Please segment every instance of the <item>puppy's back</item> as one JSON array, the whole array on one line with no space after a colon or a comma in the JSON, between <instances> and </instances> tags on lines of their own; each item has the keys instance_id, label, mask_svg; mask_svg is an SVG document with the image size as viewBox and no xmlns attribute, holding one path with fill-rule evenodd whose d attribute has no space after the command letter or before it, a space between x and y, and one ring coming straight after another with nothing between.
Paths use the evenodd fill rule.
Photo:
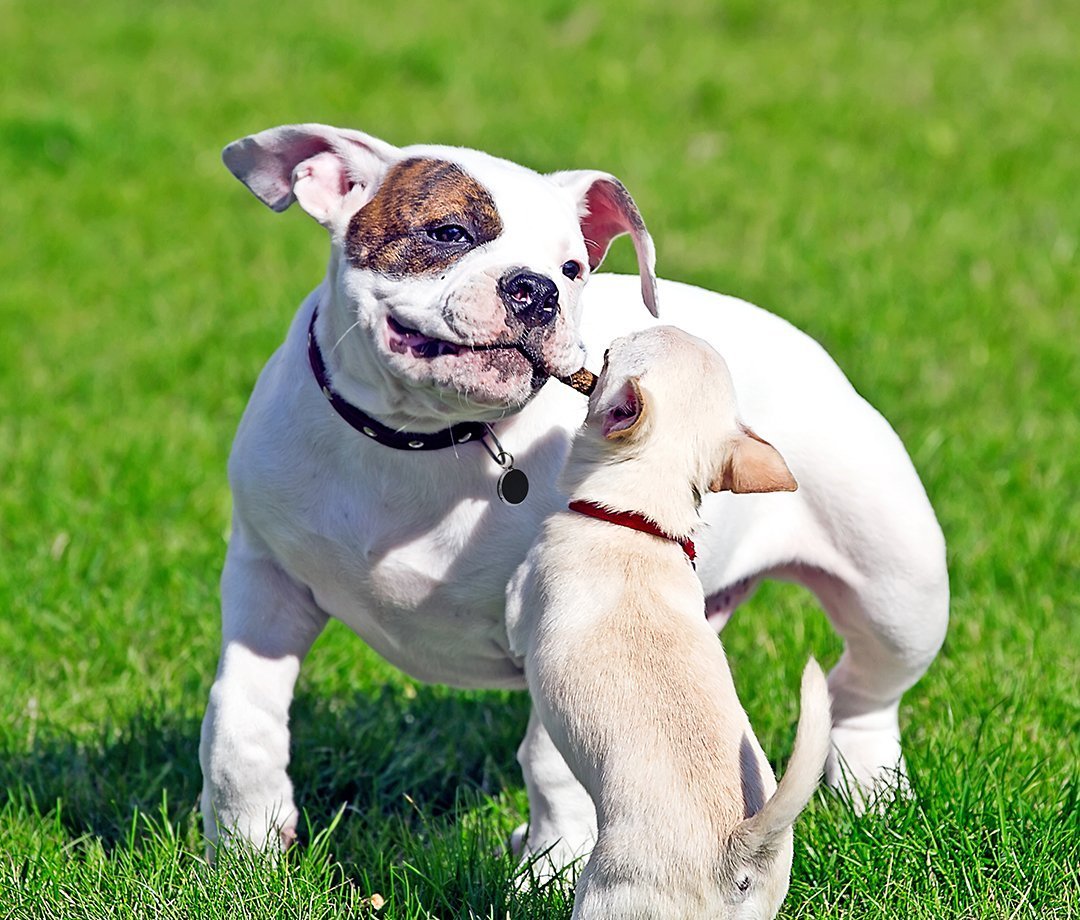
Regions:
<instances>
[{"instance_id":1,"label":"puppy's back","mask_svg":"<svg viewBox=\"0 0 1080 920\"><path fill-rule=\"evenodd\" d=\"M573 751L568 760L596 803L601 824L629 806L638 814L634 824L649 829L656 857L670 862L682 850L699 858L714 849L741 820L760 808L776 784L738 699L722 647L704 618L704 600L699 582L680 549L661 540L617 528L563 513L549 520L537 563L537 587L542 593L534 659L540 699L563 733L562 742Z\"/></svg>"}]
</instances>

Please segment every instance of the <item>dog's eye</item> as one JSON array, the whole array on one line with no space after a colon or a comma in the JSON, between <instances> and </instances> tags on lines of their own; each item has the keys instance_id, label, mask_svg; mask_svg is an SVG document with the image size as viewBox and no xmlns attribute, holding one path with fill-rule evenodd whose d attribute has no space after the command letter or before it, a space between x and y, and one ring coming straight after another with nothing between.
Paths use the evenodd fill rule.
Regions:
<instances>
[{"instance_id":1,"label":"dog's eye","mask_svg":"<svg viewBox=\"0 0 1080 920\"><path fill-rule=\"evenodd\" d=\"M752 881L748 875L744 875L737 880L736 886L740 892L744 892L748 890Z\"/></svg>"},{"instance_id":2,"label":"dog's eye","mask_svg":"<svg viewBox=\"0 0 1080 920\"><path fill-rule=\"evenodd\" d=\"M561 270L564 275L571 280L576 280L579 276L581 272L581 268L578 262L571 260L566 262L561 266Z\"/></svg>"},{"instance_id":3,"label":"dog's eye","mask_svg":"<svg viewBox=\"0 0 1080 920\"><path fill-rule=\"evenodd\" d=\"M454 244L459 243L469 243L473 242L473 238L465 228L459 225L453 224L445 224L432 227L427 229L427 235L432 239L440 243Z\"/></svg>"}]
</instances>

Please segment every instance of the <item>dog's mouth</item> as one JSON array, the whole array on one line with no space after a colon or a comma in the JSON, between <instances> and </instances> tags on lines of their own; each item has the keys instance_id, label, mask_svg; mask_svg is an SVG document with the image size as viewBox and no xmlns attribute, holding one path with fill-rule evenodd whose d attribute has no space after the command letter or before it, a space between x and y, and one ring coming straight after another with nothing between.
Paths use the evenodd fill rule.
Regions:
<instances>
[{"instance_id":1,"label":"dog's mouth","mask_svg":"<svg viewBox=\"0 0 1080 920\"><path fill-rule=\"evenodd\" d=\"M390 354L405 361L398 371L414 381L434 384L437 389L453 391L479 405L521 405L538 392L549 379L565 375L565 364L547 353L547 337L535 329L523 329L515 339L498 338L494 341L467 344L435 337L410 326L388 313L386 319L384 344ZM592 375L583 369L574 374L575 381L567 383L584 393L588 392Z\"/></svg>"},{"instance_id":2,"label":"dog's mouth","mask_svg":"<svg viewBox=\"0 0 1080 920\"><path fill-rule=\"evenodd\" d=\"M429 336L402 323L389 314L387 319L390 332L388 343L390 350L396 354L409 355L415 358L429 360L444 356L454 356L471 353L496 352L517 352L528 362L537 376L544 379L551 375L541 356L535 352L530 342L524 337L518 341L469 344L455 343Z\"/></svg>"},{"instance_id":3,"label":"dog's mouth","mask_svg":"<svg viewBox=\"0 0 1080 920\"><path fill-rule=\"evenodd\" d=\"M464 351L477 349L428 336L399 322L392 316L387 316L390 333L388 344L391 351L397 354L409 354L416 358L429 359L447 355L459 355Z\"/></svg>"}]
</instances>

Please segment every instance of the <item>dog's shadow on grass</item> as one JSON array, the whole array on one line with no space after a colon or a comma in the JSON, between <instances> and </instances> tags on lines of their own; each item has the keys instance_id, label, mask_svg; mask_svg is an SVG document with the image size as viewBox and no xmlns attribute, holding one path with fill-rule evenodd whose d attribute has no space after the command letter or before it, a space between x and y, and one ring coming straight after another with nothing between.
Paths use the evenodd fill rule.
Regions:
<instances>
[{"instance_id":1,"label":"dog's shadow on grass","mask_svg":"<svg viewBox=\"0 0 1080 920\"><path fill-rule=\"evenodd\" d=\"M528 722L529 701L526 693L464 692L424 685L384 687L378 693L344 700L303 694L294 703L291 722L293 733L293 779L297 795L313 821L322 821L344 804L360 813L388 816L419 812L436 817L453 809L462 789L494 796L507 787L519 787L522 781L515 754Z\"/></svg>"},{"instance_id":2,"label":"dog's shadow on grass","mask_svg":"<svg viewBox=\"0 0 1080 920\"><path fill-rule=\"evenodd\" d=\"M292 776L298 801L316 830L326 825L343 805L356 815L378 821L415 815L438 816L452 811L462 789L491 796L522 784L514 754L527 722L528 700L526 694L458 692L438 687L404 685L383 688L374 694L330 698L302 691L292 705ZM166 706L145 708L127 724L101 727L91 737L41 731L28 751L2 752L0 759L0 808L10 805L53 817L72 837L91 835L107 849L127 843L136 813L150 814L183 826L194 820L202 784L198 760L199 718L174 715Z\"/></svg>"}]
</instances>

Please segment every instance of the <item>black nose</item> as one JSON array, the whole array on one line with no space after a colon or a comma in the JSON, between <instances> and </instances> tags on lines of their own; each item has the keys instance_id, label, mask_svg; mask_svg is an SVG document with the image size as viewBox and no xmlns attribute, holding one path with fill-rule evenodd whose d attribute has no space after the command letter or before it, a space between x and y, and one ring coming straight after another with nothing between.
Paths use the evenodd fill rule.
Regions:
<instances>
[{"instance_id":1,"label":"black nose","mask_svg":"<svg viewBox=\"0 0 1080 920\"><path fill-rule=\"evenodd\" d=\"M505 275L498 283L500 294L508 309L525 327L532 328L547 325L554 321L558 313L558 288L551 279L526 270L514 270Z\"/></svg>"}]
</instances>

